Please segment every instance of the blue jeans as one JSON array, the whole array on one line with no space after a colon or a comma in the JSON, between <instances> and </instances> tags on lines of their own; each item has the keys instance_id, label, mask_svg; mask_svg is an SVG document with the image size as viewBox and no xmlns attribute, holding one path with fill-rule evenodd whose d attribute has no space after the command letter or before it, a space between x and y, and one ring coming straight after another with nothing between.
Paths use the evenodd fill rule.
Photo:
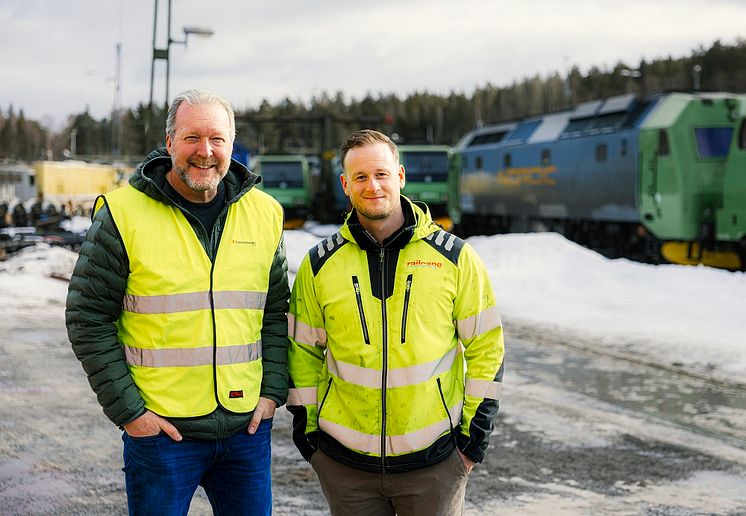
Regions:
<instances>
[{"instance_id":1,"label":"blue jeans","mask_svg":"<svg viewBox=\"0 0 746 516\"><path fill-rule=\"evenodd\" d=\"M215 515L270 515L272 507L271 478L270 474L272 418L261 422L255 434L251 435L244 431L227 438L213 441L203 440L184 440L178 443L162 433L156 436L140 438L133 438L123 433L124 450L123 455L127 497L130 515L187 515L190 503L199 484L204 488Z\"/></svg>"}]
</instances>

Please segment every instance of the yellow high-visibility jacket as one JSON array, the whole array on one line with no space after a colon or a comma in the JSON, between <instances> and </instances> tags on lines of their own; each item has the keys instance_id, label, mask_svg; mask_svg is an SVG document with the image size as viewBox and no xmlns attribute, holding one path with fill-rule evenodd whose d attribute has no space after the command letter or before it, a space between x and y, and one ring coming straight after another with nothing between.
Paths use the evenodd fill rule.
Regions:
<instances>
[{"instance_id":1,"label":"yellow high-visibility jacket","mask_svg":"<svg viewBox=\"0 0 746 516\"><path fill-rule=\"evenodd\" d=\"M504 350L502 325L486 270L471 246L433 223L428 213L402 196L406 225L380 246L361 228L354 211L340 231L311 249L300 266L292 290L289 319L289 367L291 379L288 407L294 415L294 441L307 461L318 447L340 463L366 471L393 473L418 469L444 460L456 447L477 463L483 459L498 408Z\"/></svg>"}]
</instances>

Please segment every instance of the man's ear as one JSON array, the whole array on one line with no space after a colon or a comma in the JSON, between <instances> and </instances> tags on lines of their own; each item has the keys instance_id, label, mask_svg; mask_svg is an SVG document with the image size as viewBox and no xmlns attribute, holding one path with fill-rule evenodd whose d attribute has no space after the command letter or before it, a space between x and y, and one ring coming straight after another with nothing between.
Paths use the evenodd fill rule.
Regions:
<instances>
[{"instance_id":1,"label":"man's ear","mask_svg":"<svg viewBox=\"0 0 746 516\"><path fill-rule=\"evenodd\" d=\"M166 147L169 154L172 154L172 142L171 137L172 136L168 135L166 137Z\"/></svg>"},{"instance_id":2,"label":"man's ear","mask_svg":"<svg viewBox=\"0 0 746 516\"><path fill-rule=\"evenodd\" d=\"M339 178L345 195L349 197L349 192L347 186L347 181L345 176L343 172Z\"/></svg>"},{"instance_id":3,"label":"man's ear","mask_svg":"<svg viewBox=\"0 0 746 516\"><path fill-rule=\"evenodd\" d=\"M406 180L405 177L405 170L403 165L400 165L399 171L400 187L400 188L404 188Z\"/></svg>"}]
</instances>

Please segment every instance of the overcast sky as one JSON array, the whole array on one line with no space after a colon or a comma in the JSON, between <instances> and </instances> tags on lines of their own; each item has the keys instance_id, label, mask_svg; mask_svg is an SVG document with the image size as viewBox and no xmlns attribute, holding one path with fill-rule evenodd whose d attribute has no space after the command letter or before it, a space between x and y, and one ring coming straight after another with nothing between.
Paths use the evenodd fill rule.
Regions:
<instances>
[{"instance_id":1,"label":"overcast sky","mask_svg":"<svg viewBox=\"0 0 746 516\"><path fill-rule=\"evenodd\" d=\"M564 71L576 64L584 71L591 66L611 67L620 60L633 67L643 58L688 56L698 46L708 47L717 39L729 44L746 35L746 2L735 0L563 0L458 0L380 0L373 2L286 0L218 1L172 0L172 39L183 40L183 26L208 27L215 31L211 38L190 37L188 45L171 44L170 95L191 87L207 87L225 96L238 109L256 106L265 98L273 102L285 97L306 102L313 94L343 92L347 98L362 98L367 92L407 94L416 91L471 93L489 83L500 87L526 77ZM149 99L155 0L0 0L0 109L23 109L26 117L60 125L69 116L88 108L95 118L107 117L116 99L116 45L121 42L121 104L127 108ZM166 47L167 0L159 0L157 48ZM154 101L165 101L165 61L156 62Z\"/></svg>"}]
</instances>

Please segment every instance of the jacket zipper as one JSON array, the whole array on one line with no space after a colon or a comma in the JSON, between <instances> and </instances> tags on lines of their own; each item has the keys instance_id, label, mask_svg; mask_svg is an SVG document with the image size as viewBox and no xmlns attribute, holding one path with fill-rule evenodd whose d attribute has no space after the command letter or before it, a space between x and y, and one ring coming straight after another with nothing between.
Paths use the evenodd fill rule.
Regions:
<instances>
[{"instance_id":1,"label":"jacket zipper","mask_svg":"<svg viewBox=\"0 0 746 516\"><path fill-rule=\"evenodd\" d=\"M404 344L406 340L406 327L408 310L408 306L413 277L413 274L409 274L406 281L406 287L405 291L403 313L402 317L401 336L401 344Z\"/></svg>"},{"instance_id":2,"label":"jacket zipper","mask_svg":"<svg viewBox=\"0 0 746 516\"><path fill-rule=\"evenodd\" d=\"M359 281L357 276L352 276L352 281L355 292L356 299L361 323L364 340L366 345L370 345L370 340L363 308L362 298L360 288Z\"/></svg>"},{"instance_id":3,"label":"jacket zipper","mask_svg":"<svg viewBox=\"0 0 746 516\"><path fill-rule=\"evenodd\" d=\"M213 380L215 401L220 406L222 406L219 395L219 390L217 374L217 326L215 310L214 291L214 279L215 261L211 260L209 295L210 309L211 313L213 340L213 344L212 348L213 356L212 368L213 372Z\"/></svg>"},{"instance_id":4,"label":"jacket zipper","mask_svg":"<svg viewBox=\"0 0 746 516\"><path fill-rule=\"evenodd\" d=\"M329 378L326 390L323 397L318 409L317 414L317 425L318 427L321 412L328 396L331 388L332 382L332 378Z\"/></svg>"},{"instance_id":5,"label":"jacket zipper","mask_svg":"<svg viewBox=\"0 0 746 516\"><path fill-rule=\"evenodd\" d=\"M441 400L446 414L448 419L451 436L455 445L457 446L456 439L456 435L449 410L443 392L440 378L437 378L436 381Z\"/></svg>"},{"instance_id":6,"label":"jacket zipper","mask_svg":"<svg viewBox=\"0 0 746 516\"><path fill-rule=\"evenodd\" d=\"M387 293L385 289L386 285L385 256L385 249L381 247L379 257L379 268L381 287L382 327L382 354L383 358L382 371L382 418L381 441L381 469L382 473L386 473L386 412L387 414L386 405L387 365L387 316L386 305Z\"/></svg>"}]
</instances>

